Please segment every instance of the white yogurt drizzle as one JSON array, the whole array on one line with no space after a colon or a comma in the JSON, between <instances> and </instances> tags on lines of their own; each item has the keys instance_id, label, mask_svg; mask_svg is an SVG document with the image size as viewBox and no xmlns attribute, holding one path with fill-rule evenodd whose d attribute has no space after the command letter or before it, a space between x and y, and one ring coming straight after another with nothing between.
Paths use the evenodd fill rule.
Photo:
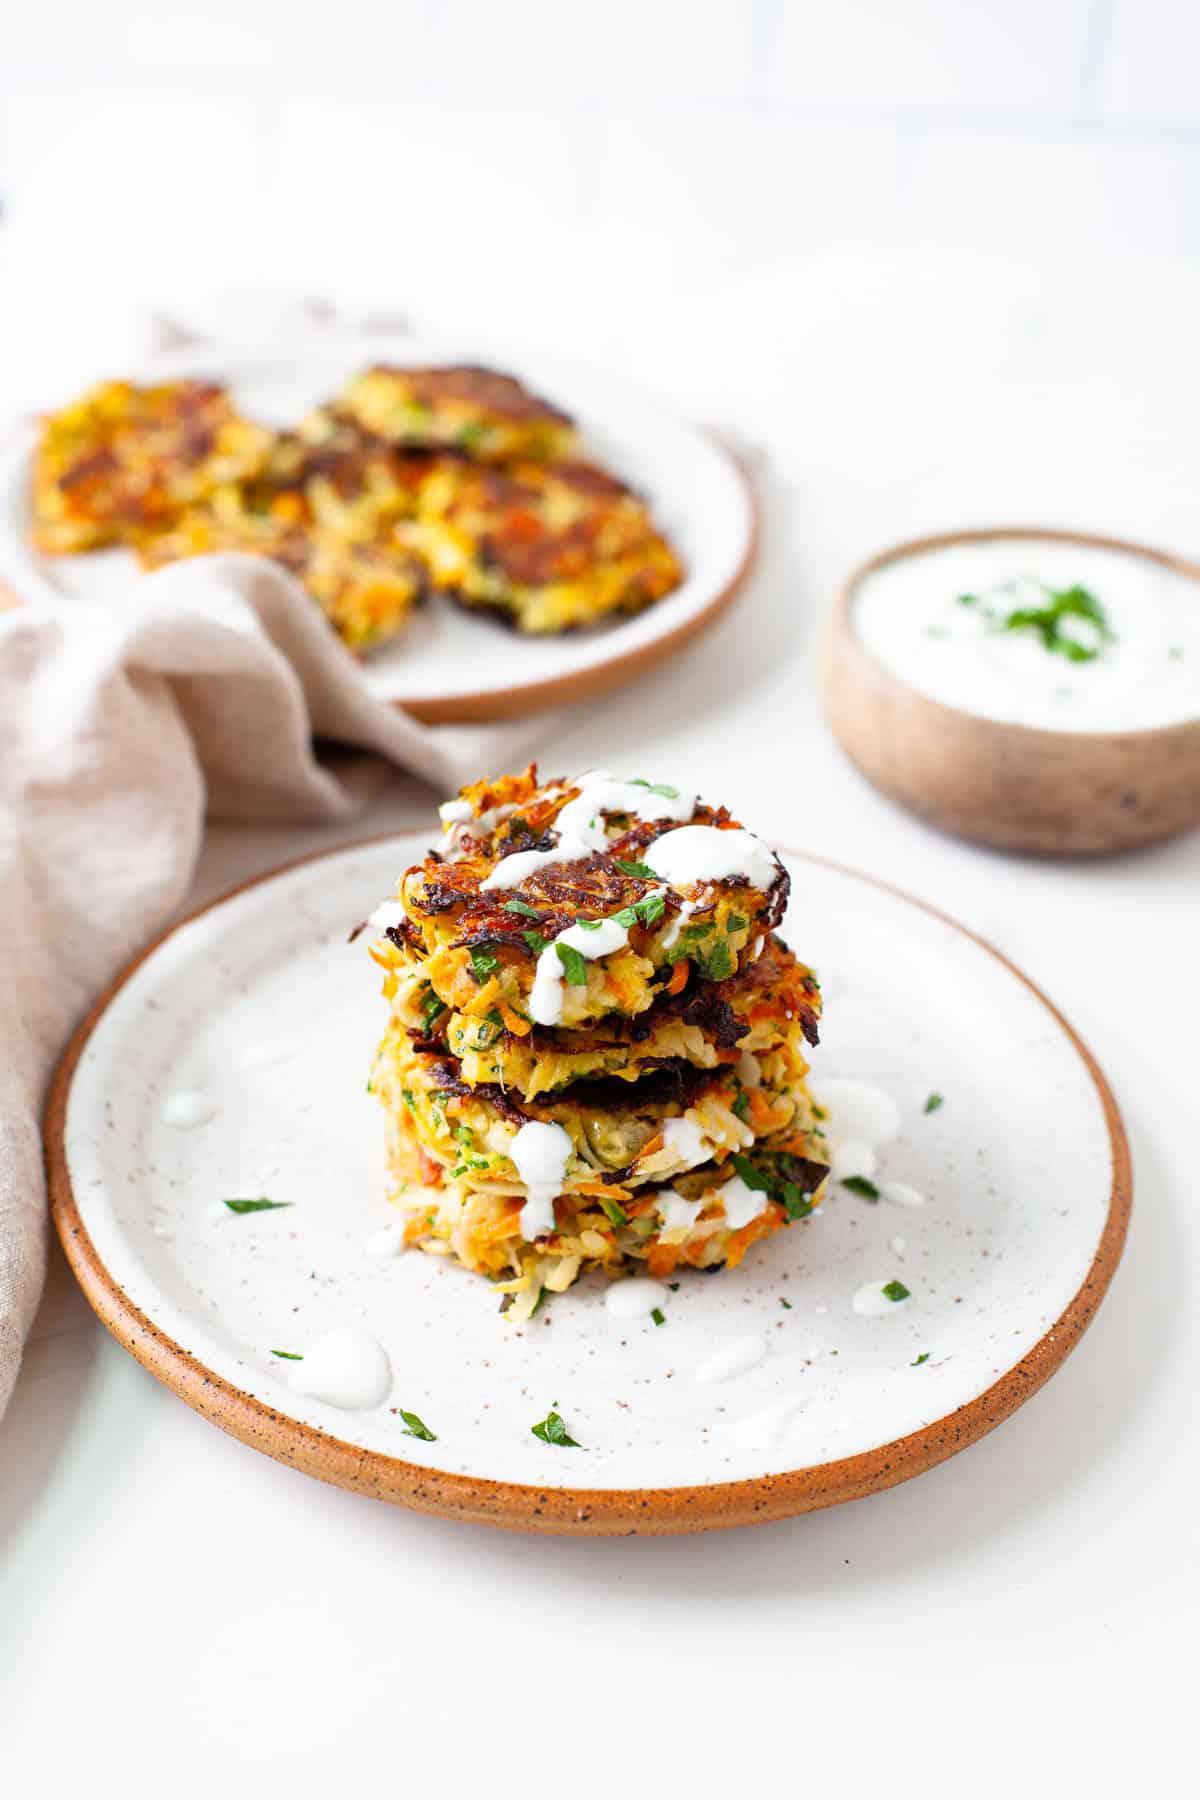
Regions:
<instances>
[{"instance_id":1,"label":"white yogurt drizzle","mask_svg":"<svg viewBox=\"0 0 1200 1800\"><path fill-rule=\"evenodd\" d=\"M867 1283L859 1287L853 1296L852 1305L853 1311L862 1316L881 1317L897 1311L907 1304L909 1296L894 1301L886 1295L884 1289L889 1283L881 1280Z\"/></svg>"},{"instance_id":2,"label":"white yogurt drizzle","mask_svg":"<svg viewBox=\"0 0 1200 1800\"><path fill-rule=\"evenodd\" d=\"M697 908L697 902L691 901L683 901L679 911L663 937L662 944L664 948L669 948L676 942Z\"/></svg>"},{"instance_id":3,"label":"white yogurt drizzle","mask_svg":"<svg viewBox=\"0 0 1200 1800\"><path fill-rule=\"evenodd\" d=\"M779 874L780 865L766 845L751 833L740 828L725 830L703 825L687 825L665 833L648 846L641 858L656 874L676 888L738 877L761 889L768 889Z\"/></svg>"},{"instance_id":4,"label":"white yogurt drizzle","mask_svg":"<svg viewBox=\"0 0 1200 1800\"><path fill-rule=\"evenodd\" d=\"M663 1127L664 1148L675 1152L682 1168L694 1167L708 1160L713 1152L713 1144L694 1119L684 1116L666 1120Z\"/></svg>"},{"instance_id":5,"label":"white yogurt drizzle","mask_svg":"<svg viewBox=\"0 0 1200 1800\"><path fill-rule=\"evenodd\" d=\"M610 1316L623 1321L649 1317L655 1309L661 1309L671 1301L670 1290L663 1284L648 1278L633 1277L614 1281L606 1290L604 1300L606 1311Z\"/></svg>"},{"instance_id":6,"label":"white yogurt drizzle","mask_svg":"<svg viewBox=\"0 0 1200 1800\"><path fill-rule=\"evenodd\" d=\"M749 1371L766 1358L770 1347L763 1334L748 1334L727 1344L707 1357L697 1368L695 1378L699 1383L710 1384L734 1378Z\"/></svg>"},{"instance_id":7,"label":"white yogurt drizzle","mask_svg":"<svg viewBox=\"0 0 1200 1800\"><path fill-rule=\"evenodd\" d=\"M925 1196L914 1188L902 1182L890 1181L881 1184L879 1190L882 1198L890 1203L911 1209L923 1207L926 1203Z\"/></svg>"},{"instance_id":8,"label":"white yogurt drizzle","mask_svg":"<svg viewBox=\"0 0 1200 1800\"><path fill-rule=\"evenodd\" d=\"M404 908L398 900L386 900L376 907L367 920L368 925L382 932L401 924L405 917Z\"/></svg>"},{"instance_id":9,"label":"white yogurt drizzle","mask_svg":"<svg viewBox=\"0 0 1200 1800\"><path fill-rule=\"evenodd\" d=\"M442 803L438 813L445 827L447 839L446 852L450 860L461 859L467 852L467 843L490 836L501 822L517 810L515 804L507 803L494 807L477 816L469 802L458 798Z\"/></svg>"},{"instance_id":10,"label":"white yogurt drizzle","mask_svg":"<svg viewBox=\"0 0 1200 1800\"><path fill-rule=\"evenodd\" d=\"M516 1133L510 1144L508 1153L526 1189L526 1200L520 1215L520 1229L524 1239L531 1242L554 1231L555 1223L553 1203L562 1190L566 1170L573 1148L569 1134L557 1124L528 1120Z\"/></svg>"},{"instance_id":11,"label":"white yogurt drizzle","mask_svg":"<svg viewBox=\"0 0 1200 1800\"><path fill-rule=\"evenodd\" d=\"M304 1352L302 1360L288 1364L288 1381L293 1390L347 1410L365 1410L379 1406L391 1391L392 1371L385 1349L373 1335L362 1328L349 1327L331 1331Z\"/></svg>"},{"instance_id":12,"label":"white yogurt drizzle","mask_svg":"<svg viewBox=\"0 0 1200 1800\"><path fill-rule=\"evenodd\" d=\"M831 1154L831 1175L836 1182L857 1176L871 1178L878 1167L878 1150L898 1135L902 1121L900 1109L888 1093L876 1084L850 1078L826 1077L812 1082L809 1087L814 1100L828 1115L824 1128Z\"/></svg>"},{"instance_id":13,"label":"white yogurt drizzle","mask_svg":"<svg viewBox=\"0 0 1200 1800\"><path fill-rule=\"evenodd\" d=\"M401 1254L405 1248L404 1224L400 1220L383 1226L368 1235L363 1244L365 1255L374 1260L386 1260Z\"/></svg>"},{"instance_id":14,"label":"white yogurt drizzle","mask_svg":"<svg viewBox=\"0 0 1200 1800\"><path fill-rule=\"evenodd\" d=\"M730 1229L736 1230L740 1229L762 1214L769 1203L769 1195L764 1191L749 1188L740 1176L736 1174L720 1187L719 1196L724 1206L727 1223Z\"/></svg>"},{"instance_id":15,"label":"white yogurt drizzle","mask_svg":"<svg viewBox=\"0 0 1200 1800\"><path fill-rule=\"evenodd\" d=\"M581 791L562 808L554 823L559 839L552 849L510 853L480 884L483 890L505 889L518 886L532 874L546 867L582 860L608 848L603 820L606 813L620 812L645 821L665 819L684 820L693 817L698 796L681 792L657 793L640 783L620 780L605 771L591 771L570 783Z\"/></svg>"},{"instance_id":16,"label":"white yogurt drizzle","mask_svg":"<svg viewBox=\"0 0 1200 1800\"><path fill-rule=\"evenodd\" d=\"M557 949L560 944L575 949L585 960L593 961L619 950L628 943L629 930L614 918L608 918L587 926L579 922L560 934L545 947L539 955L530 997L530 1016L536 1024L554 1027L561 1022L565 993L565 968ZM662 895L665 890L657 887L651 894Z\"/></svg>"},{"instance_id":17,"label":"white yogurt drizzle","mask_svg":"<svg viewBox=\"0 0 1200 1800\"><path fill-rule=\"evenodd\" d=\"M215 1117L219 1109L215 1101L203 1093L195 1090L179 1090L167 1096L163 1106L161 1116L164 1123L180 1129L192 1129L207 1123Z\"/></svg>"},{"instance_id":18,"label":"white yogurt drizzle","mask_svg":"<svg viewBox=\"0 0 1200 1800\"><path fill-rule=\"evenodd\" d=\"M655 1198L662 1221L663 1232L690 1231L705 1204L705 1196L695 1200L688 1200L671 1187L659 1191Z\"/></svg>"}]
</instances>

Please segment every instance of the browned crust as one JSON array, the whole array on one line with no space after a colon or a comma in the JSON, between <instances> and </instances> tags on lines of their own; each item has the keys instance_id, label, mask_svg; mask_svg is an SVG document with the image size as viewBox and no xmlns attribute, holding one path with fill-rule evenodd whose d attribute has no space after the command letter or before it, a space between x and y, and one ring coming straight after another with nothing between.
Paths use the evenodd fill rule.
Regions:
<instances>
[{"instance_id":1,"label":"browned crust","mask_svg":"<svg viewBox=\"0 0 1200 1800\"><path fill-rule=\"evenodd\" d=\"M74 1032L55 1072L43 1120L46 1167L54 1224L76 1276L101 1322L151 1374L228 1434L294 1468L350 1491L463 1521L567 1535L661 1535L768 1522L881 1492L946 1460L1002 1423L1055 1372L1088 1327L1120 1262L1132 1205L1132 1172L1128 1144L1116 1101L1095 1059L1057 1008L1011 961L979 935L900 889L823 858L801 859L854 876L947 923L990 954L1037 998L1076 1050L1098 1094L1109 1138L1113 1171L1108 1213L1094 1259L1076 1295L1031 1350L987 1391L929 1426L866 1453L829 1463L741 1481L660 1489L600 1490L543 1488L436 1471L360 1448L289 1418L215 1375L135 1307L106 1269L81 1221L65 1155L65 1121L71 1083L90 1036L114 997L167 936L224 901L293 868L393 837L388 833L296 859L238 885L156 936L116 977Z\"/></svg>"}]
</instances>

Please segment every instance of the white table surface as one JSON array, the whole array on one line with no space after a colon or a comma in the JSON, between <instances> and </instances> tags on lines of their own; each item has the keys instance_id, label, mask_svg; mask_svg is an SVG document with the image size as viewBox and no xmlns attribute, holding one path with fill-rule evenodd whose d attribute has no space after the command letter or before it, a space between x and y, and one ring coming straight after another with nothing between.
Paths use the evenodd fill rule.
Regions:
<instances>
[{"instance_id":1,"label":"white table surface","mask_svg":"<svg viewBox=\"0 0 1200 1800\"><path fill-rule=\"evenodd\" d=\"M1137 1199L1127 1255L1095 1324L1051 1384L993 1435L939 1469L879 1498L765 1528L675 1540L565 1541L507 1535L398 1512L302 1478L220 1434L152 1380L95 1323L58 1254L0 1446L0 1765L59 1793L71 1778L130 1793L249 1792L303 1796L366 1780L439 1793L471 1780L499 1792L624 1785L637 1795L785 1782L785 1791L1084 1793L1095 1779L1150 1778L1189 1751L1197 1582L1200 1229L1196 1161L1200 835L1120 860L1062 864L1006 858L933 835L867 789L828 740L813 698L814 625L847 563L896 536L968 522L1073 523L1200 551L1195 274L1128 271L1110 289L1027 272L850 257L696 302L688 365L667 325L642 353L680 400L770 449L766 551L749 597L678 664L561 723L541 759L549 773L608 763L685 779L784 841L877 872L972 925L1022 965L1079 1028L1113 1083L1133 1144ZM191 903L310 847L425 819L432 797L399 779L345 832L212 829ZM600 352L634 364L628 345Z\"/></svg>"}]
</instances>

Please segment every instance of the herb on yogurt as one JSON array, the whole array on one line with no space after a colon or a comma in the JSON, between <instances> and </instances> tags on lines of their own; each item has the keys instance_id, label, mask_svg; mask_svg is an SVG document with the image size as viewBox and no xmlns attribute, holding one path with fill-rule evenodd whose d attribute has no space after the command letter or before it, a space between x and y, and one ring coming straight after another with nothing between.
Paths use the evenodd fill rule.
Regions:
<instances>
[{"instance_id":1,"label":"herb on yogurt","mask_svg":"<svg viewBox=\"0 0 1200 1800\"><path fill-rule=\"evenodd\" d=\"M532 1434L547 1444L562 1447L581 1447L576 1439L570 1436L562 1418L557 1412L552 1410L545 1419L531 1427Z\"/></svg>"},{"instance_id":2,"label":"herb on yogurt","mask_svg":"<svg viewBox=\"0 0 1200 1800\"><path fill-rule=\"evenodd\" d=\"M1048 652L1072 662L1085 663L1097 660L1116 639L1102 604L1091 591L1077 584L1057 590L1042 582L1023 583L1009 582L990 591L990 595L960 593L957 604L974 610L994 632L1033 633ZM1010 594L1030 585L1042 595L1044 603L1020 605L1006 609L992 604L990 596Z\"/></svg>"},{"instance_id":3,"label":"herb on yogurt","mask_svg":"<svg viewBox=\"0 0 1200 1800\"><path fill-rule=\"evenodd\" d=\"M579 951L572 946L556 941L555 948L564 971L564 978L569 986L586 986L588 981L585 960Z\"/></svg>"}]
</instances>

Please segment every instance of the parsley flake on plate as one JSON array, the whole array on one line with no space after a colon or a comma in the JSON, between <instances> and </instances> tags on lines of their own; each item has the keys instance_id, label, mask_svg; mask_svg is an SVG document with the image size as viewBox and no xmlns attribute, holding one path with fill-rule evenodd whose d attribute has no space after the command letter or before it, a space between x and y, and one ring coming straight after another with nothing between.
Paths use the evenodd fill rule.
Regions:
<instances>
[{"instance_id":1,"label":"parsley flake on plate","mask_svg":"<svg viewBox=\"0 0 1200 1800\"><path fill-rule=\"evenodd\" d=\"M304 1359L302 1354L289 1352L279 1349L272 1349L270 1353L275 1357L286 1360L294 1360L298 1361Z\"/></svg>"},{"instance_id":2,"label":"parsley flake on plate","mask_svg":"<svg viewBox=\"0 0 1200 1800\"><path fill-rule=\"evenodd\" d=\"M882 1286L880 1291L885 1298L894 1303L902 1301L910 1297L911 1291L899 1280L894 1278Z\"/></svg>"},{"instance_id":3,"label":"parsley flake on plate","mask_svg":"<svg viewBox=\"0 0 1200 1800\"><path fill-rule=\"evenodd\" d=\"M531 1427L532 1434L547 1444L562 1447L581 1447L577 1441L568 1433L563 1420L557 1412L552 1410L545 1419Z\"/></svg>"},{"instance_id":4,"label":"parsley flake on plate","mask_svg":"<svg viewBox=\"0 0 1200 1800\"><path fill-rule=\"evenodd\" d=\"M843 1179L842 1185L853 1193L873 1203L878 1202L881 1193L875 1183L863 1176L852 1176Z\"/></svg>"},{"instance_id":5,"label":"parsley flake on plate","mask_svg":"<svg viewBox=\"0 0 1200 1800\"><path fill-rule=\"evenodd\" d=\"M294 1203L286 1202L276 1202L265 1197L257 1198L225 1198L223 1204L234 1214L249 1214L290 1207Z\"/></svg>"},{"instance_id":6,"label":"parsley flake on plate","mask_svg":"<svg viewBox=\"0 0 1200 1800\"><path fill-rule=\"evenodd\" d=\"M923 1110L926 1115L930 1114L940 1109L944 1102L944 1097L939 1093L935 1092L931 1092L927 1098Z\"/></svg>"},{"instance_id":7,"label":"parsley flake on plate","mask_svg":"<svg viewBox=\"0 0 1200 1800\"><path fill-rule=\"evenodd\" d=\"M420 1440L432 1442L437 1441L437 1434L433 1433L415 1413L398 1407L396 1411L404 1423L404 1430L403 1435L409 1435Z\"/></svg>"}]
</instances>

